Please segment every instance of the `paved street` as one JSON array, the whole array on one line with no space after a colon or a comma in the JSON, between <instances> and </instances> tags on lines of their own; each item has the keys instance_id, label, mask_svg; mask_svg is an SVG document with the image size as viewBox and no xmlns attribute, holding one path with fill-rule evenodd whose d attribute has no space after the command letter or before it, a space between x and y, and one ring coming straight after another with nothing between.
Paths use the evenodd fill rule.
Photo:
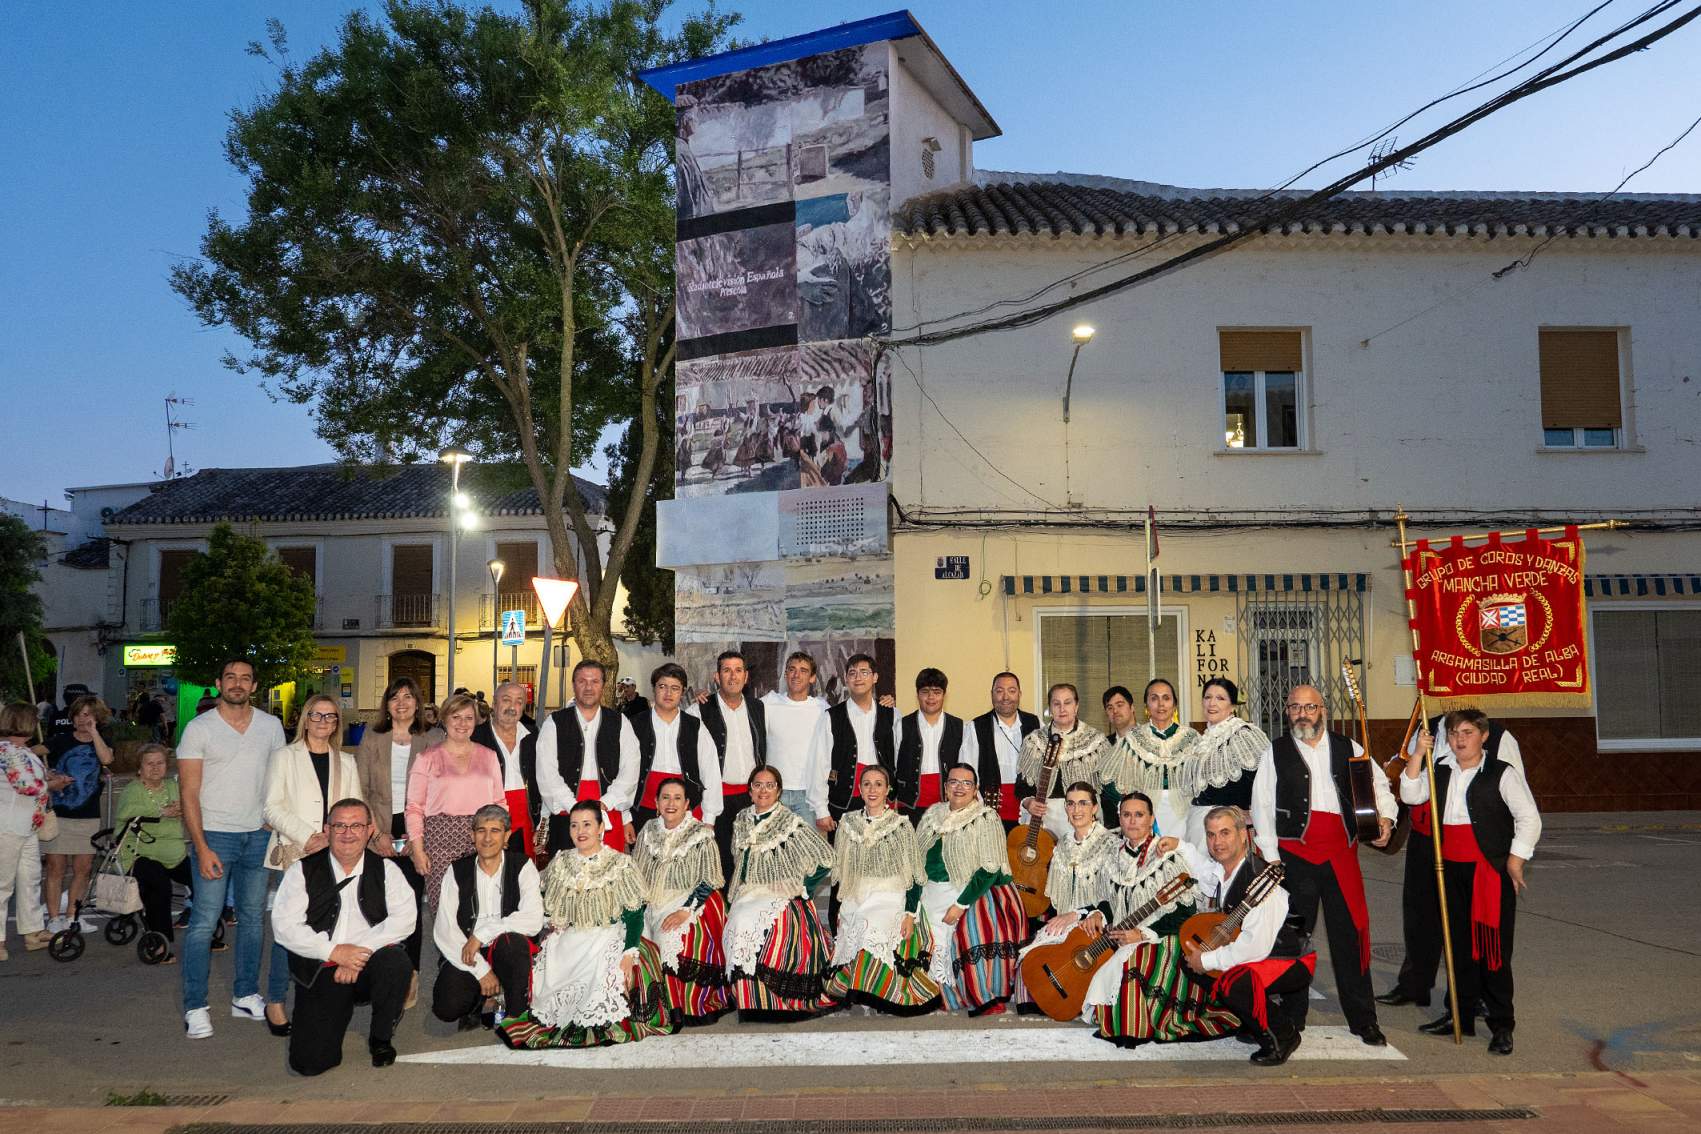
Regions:
<instances>
[{"instance_id":1,"label":"paved street","mask_svg":"<svg viewBox=\"0 0 1701 1134\"><path fill-rule=\"evenodd\" d=\"M283 1064L283 1045L258 1026L215 1013L216 1039L194 1044L181 1037L176 970L143 968L132 953L93 939L82 960L63 966L17 948L0 970L0 1039L6 1046L5 1106L87 1107L146 1088L168 1096L217 1096L224 1105L182 1111L104 1108L95 1117L163 1127L173 1120L316 1122L310 1103L343 1100L362 1105L365 1120L492 1117L467 1100L539 1103L554 1118L728 1118L934 1114L1028 1114L1030 1092L1092 1091L1099 1112L1192 1112L1365 1107L1507 1106L1514 1097L1558 1107L1559 1093L1589 1082L1659 1107L1648 1091L1668 1090L1693 1105L1701 1092L1684 1073L1701 1071L1701 912L1686 900L1701 862L1701 814L1550 816L1517 937L1520 1024L1513 1058L1490 1058L1481 1037L1460 1047L1414 1032L1430 1010L1382 1010L1392 1048L1374 1053L1345 1034L1324 960L1305 1044L1292 1062L1276 1072L1240 1068L1246 1049L1231 1041L1120 1052L1078 1028L1028 1018L895 1020L846 1014L787 1028L720 1025L627 1047L526 1059L492 1046L485 1034L454 1035L414 1010L398 1038L404 1062L379 1074L367 1068L361 1035L350 1034L346 1066L314 1081L290 1076ZM1389 987L1398 959L1399 860L1366 856L1377 988ZM228 991L228 953L215 959L214 1003Z\"/></svg>"}]
</instances>

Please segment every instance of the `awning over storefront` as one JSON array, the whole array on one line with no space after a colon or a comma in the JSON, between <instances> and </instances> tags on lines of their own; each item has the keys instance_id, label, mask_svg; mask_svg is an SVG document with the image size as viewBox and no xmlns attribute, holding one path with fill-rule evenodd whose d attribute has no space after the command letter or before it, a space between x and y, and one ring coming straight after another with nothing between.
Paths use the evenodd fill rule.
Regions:
<instances>
[{"instance_id":1,"label":"awning over storefront","mask_svg":"<svg viewBox=\"0 0 1701 1134\"><path fill-rule=\"evenodd\" d=\"M1363 593L1368 590L1369 575L1363 573L1341 574L1284 574L1209 575L1167 575L1162 577L1162 587L1165 594L1347 591ZM1058 595L1145 594L1146 578L1139 575L1095 575L1003 575L1003 589L1007 596Z\"/></svg>"},{"instance_id":2,"label":"awning over storefront","mask_svg":"<svg viewBox=\"0 0 1701 1134\"><path fill-rule=\"evenodd\" d=\"M1616 575L1587 575L1583 582L1586 597L1628 597L1701 596L1701 574L1620 574Z\"/></svg>"}]
</instances>

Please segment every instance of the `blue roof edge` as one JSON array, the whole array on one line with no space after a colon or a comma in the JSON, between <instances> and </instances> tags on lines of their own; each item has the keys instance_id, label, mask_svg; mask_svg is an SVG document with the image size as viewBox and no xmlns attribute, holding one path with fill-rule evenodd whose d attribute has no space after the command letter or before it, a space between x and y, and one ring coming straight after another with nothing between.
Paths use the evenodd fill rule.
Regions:
<instances>
[{"instance_id":1,"label":"blue roof edge","mask_svg":"<svg viewBox=\"0 0 1701 1134\"><path fill-rule=\"evenodd\" d=\"M706 57L639 71L638 77L673 103L678 85L685 83L794 60L834 50L920 35L923 31L908 10L900 10L821 30L750 46Z\"/></svg>"}]
</instances>

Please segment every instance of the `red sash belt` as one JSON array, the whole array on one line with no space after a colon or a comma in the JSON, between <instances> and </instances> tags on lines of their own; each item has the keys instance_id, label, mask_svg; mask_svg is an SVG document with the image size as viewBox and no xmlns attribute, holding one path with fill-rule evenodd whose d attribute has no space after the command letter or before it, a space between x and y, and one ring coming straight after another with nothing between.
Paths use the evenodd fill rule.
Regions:
<instances>
[{"instance_id":1,"label":"red sash belt","mask_svg":"<svg viewBox=\"0 0 1701 1134\"><path fill-rule=\"evenodd\" d=\"M853 776L851 798L856 799L860 799L860 782L864 769L869 766L859 759L855 765Z\"/></svg>"},{"instance_id":2,"label":"red sash belt","mask_svg":"<svg viewBox=\"0 0 1701 1134\"><path fill-rule=\"evenodd\" d=\"M1237 965L1224 972L1216 983L1216 993L1219 998L1237 981L1245 979L1251 983L1251 1000L1254 1019L1259 1029L1268 1030L1267 1006L1268 986L1287 972L1295 964L1303 965L1310 974L1315 975L1316 953L1311 952L1298 959L1288 958L1273 958Z\"/></svg>"},{"instance_id":3,"label":"red sash belt","mask_svg":"<svg viewBox=\"0 0 1701 1134\"><path fill-rule=\"evenodd\" d=\"M620 812L604 807L608 821L603 840L606 846L619 851L626 851L626 836L624 822ZM592 800L601 802L601 791L599 782L595 779L587 779L580 782L576 799L580 801Z\"/></svg>"},{"instance_id":4,"label":"red sash belt","mask_svg":"<svg viewBox=\"0 0 1701 1134\"><path fill-rule=\"evenodd\" d=\"M661 783L669 779L683 780L682 773L676 772L652 771L647 776L638 806L652 811L656 810L656 799ZM695 807L690 810L694 818L701 819L701 807Z\"/></svg>"},{"instance_id":5,"label":"red sash belt","mask_svg":"<svg viewBox=\"0 0 1701 1134\"><path fill-rule=\"evenodd\" d=\"M1000 802L998 807L1000 818L1005 821L1014 821L1020 818L1020 814L1015 794L1015 784L1007 783L1000 786Z\"/></svg>"},{"instance_id":6,"label":"red sash belt","mask_svg":"<svg viewBox=\"0 0 1701 1134\"><path fill-rule=\"evenodd\" d=\"M1361 971L1368 972L1370 964L1370 939L1367 905L1356 847L1348 841L1342 816L1335 813L1313 811L1303 836L1299 840L1279 839L1278 848L1314 865L1330 864L1359 938Z\"/></svg>"},{"instance_id":7,"label":"red sash belt","mask_svg":"<svg viewBox=\"0 0 1701 1134\"><path fill-rule=\"evenodd\" d=\"M521 787L505 791L505 804L509 813L512 829L519 831L522 836L523 852L528 859L534 857L534 830L530 814L530 804L527 788Z\"/></svg>"},{"instance_id":8,"label":"red sash belt","mask_svg":"<svg viewBox=\"0 0 1701 1134\"><path fill-rule=\"evenodd\" d=\"M1470 824L1444 824L1442 830L1442 850L1444 859L1449 862L1474 864L1471 906L1472 960L1485 961L1491 971L1500 970L1502 963L1500 936L1502 884L1500 875L1483 855Z\"/></svg>"},{"instance_id":9,"label":"red sash belt","mask_svg":"<svg viewBox=\"0 0 1701 1134\"><path fill-rule=\"evenodd\" d=\"M1424 803L1409 807L1409 813L1412 831L1427 837L1432 837L1431 804L1426 800Z\"/></svg>"},{"instance_id":10,"label":"red sash belt","mask_svg":"<svg viewBox=\"0 0 1701 1134\"><path fill-rule=\"evenodd\" d=\"M919 779L915 809L920 812L941 801L941 775L938 773L922 774Z\"/></svg>"}]
</instances>

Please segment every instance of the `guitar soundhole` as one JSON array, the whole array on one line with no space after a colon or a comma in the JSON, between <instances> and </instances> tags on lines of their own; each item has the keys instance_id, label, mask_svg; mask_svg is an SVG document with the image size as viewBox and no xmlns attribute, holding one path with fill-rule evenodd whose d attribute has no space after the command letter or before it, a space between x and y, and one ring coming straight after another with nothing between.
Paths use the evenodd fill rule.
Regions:
<instances>
[{"instance_id":1,"label":"guitar soundhole","mask_svg":"<svg viewBox=\"0 0 1701 1134\"><path fill-rule=\"evenodd\" d=\"M1021 852L1021 858L1024 863L1033 864L1037 859L1037 850L1025 847Z\"/></svg>"},{"instance_id":2,"label":"guitar soundhole","mask_svg":"<svg viewBox=\"0 0 1701 1134\"><path fill-rule=\"evenodd\" d=\"M1090 953L1086 950L1079 950L1073 954L1072 960L1077 969L1083 972L1090 971L1093 967L1093 959Z\"/></svg>"}]
</instances>

